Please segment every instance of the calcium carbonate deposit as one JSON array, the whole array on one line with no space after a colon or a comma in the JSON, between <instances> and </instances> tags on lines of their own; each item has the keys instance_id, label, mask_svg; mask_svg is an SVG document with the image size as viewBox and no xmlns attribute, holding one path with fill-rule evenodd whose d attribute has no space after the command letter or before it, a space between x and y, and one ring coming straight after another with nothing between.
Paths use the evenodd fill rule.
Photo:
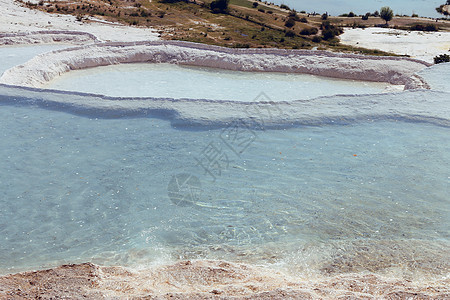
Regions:
<instances>
[{"instance_id":1,"label":"calcium carbonate deposit","mask_svg":"<svg viewBox=\"0 0 450 300\"><path fill-rule=\"evenodd\" d=\"M0 79L0 272L0 298L96 298L147 297L209 299L356 298L449 298L449 273L448 196L450 149L448 136L450 124L450 93L446 87L448 64L436 66L415 59L370 57L317 51L295 51L268 49L228 49L183 42L101 42L91 35L58 32L50 35L38 33L25 37L26 41L63 39L65 43L84 44L40 54L25 62L18 57L11 57L10 62L20 63L4 71ZM72 71L124 63L159 63L223 69L232 73L217 72L217 76L228 76L235 71L254 72L302 73L349 80L379 82L404 88L395 92L363 94L351 89L347 94L309 97L304 93L288 98L281 90L275 101L268 96L270 87L262 85L260 91L248 90L244 101L232 95L227 99L203 99L197 97L112 97L100 92L96 94L45 89L52 81ZM21 35L0 36L0 41L13 44L25 38ZM200 79L197 89L206 88Z\"/></svg>"},{"instance_id":2,"label":"calcium carbonate deposit","mask_svg":"<svg viewBox=\"0 0 450 300\"><path fill-rule=\"evenodd\" d=\"M265 49L229 49L212 46L173 41L169 42L105 43L74 48L52 52L38 56L25 64L6 71L0 79L0 83L34 87L39 87L63 73L76 69L81 69L121 63L172 63L244 71L259 71L301 73L347 79L386 82L405 85L409 88L427 88L426 83L417 76L412 76L416 72L430 65L414 59L387 57L373 57L317 51Z\"/></svg>"}]
</instances>

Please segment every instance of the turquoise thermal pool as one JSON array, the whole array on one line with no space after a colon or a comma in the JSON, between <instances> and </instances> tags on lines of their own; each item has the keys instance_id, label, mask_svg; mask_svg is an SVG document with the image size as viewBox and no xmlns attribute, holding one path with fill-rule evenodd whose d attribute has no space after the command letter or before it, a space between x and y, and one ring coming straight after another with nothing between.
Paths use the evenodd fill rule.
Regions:
<instances>
[{"instance_id":1,"label":"turquoise thermal pool","mask_svg":"<svg viewBox=\"0 0 450 300\"><path fill-rule=\"evenodd\" d=\"M6 46L0 47L0 55L1 59L0 64L0 75L8 69L26 62L35 56L50 51L57 50L69 47L68 45L58 44L52 44L48 45L45 44L41 45L13 46Z\"/></svg>"},{"instance_id":2,"label":"turquoise thermal pool","mask_svg":"<svg viewBox=\"0 0 450 300\"><path fill-rule=\"evenodd\" d=\"M265 265L274 264L293 272L322 273L328 268L331 273L370 271L412 274L442 275L449 266L445 260L449 247L449 205L448 198L450 154L447 128L429 124L385 121L311 127L300 126L283 130L255 130L247 132L247 144L234 149L229 139L236 128L175 127L162 117L101 119L42 109L37 107L2 105L0 109L1 146L0 177L0 255L1 273L53 266L67 262L93 261L98 263L137 266L182 258L208 258L252 262ZM190 186L178 189L173 181L174 177L181 181L187 178L182 173L191 176ZM214 154L221 168L211 166L209 174L203 167ZM169 192L178 192L185 196L183 204ZM352 259L353 269L346 266L347 261ZM418 264L412 265L408 258L413 258Z\"/></svg>"},{"instance_id":3,"label":"turquoise thermal pool","mask_svg":"<svg viewBox=\"0 0 450 300\"><path fill-rule=\"evenodd\" d=\"M450 75L450 63L441 63L425 69L417 73L426 80L432 90L437 90L441 91L450 92L450 87L449 83Z\"/></svg>"},{"instance_id":4,"label":"turquoise thermal pool","mask_svg":"<svg viewBox=\"0 0 450 300\"><path fill-rule=\"evenodd\" d=\"M71 71L55 79L45 86L44 88L100 94L111 96L138 97L182 98L245 101L252 101L263 89L272 101L306 99L337 94L365 94L385 92L391 90L401 90L402 86L394 86L387 83L346 80L303 74L289 74L285 73L229 71L210 68L192 67L170 64L122 64L88 69Z\"/></svg>"},{"instance_id":5,"label":"turquoise thermal pool","mask_svg":"<svg viewBox=\"0 0 450 300\"><path fill-rule=\"evenodd\" d=\"M445 85L449 65L435 66L421 71L434 90L412 91L380 94L390 85L275 73L248 73L164 64L131 64L70 72L50 83L48 87L115 96L144 96L194 99L116 98L0 85L0 274L51 267L66 263L94 262L103 265L118 265L138 268L185 259L218 259L267 266L304 278L352 273L374 273L413 281L448 277L450 240L449 166L450 160L448 91ZM267 127L257 121L262 109L268 109L270 117L278 109L281 117ZM263 91L274 101L291 100L263 106L243 102L255 99ZM249 106L253 115L246 119L236 110ZM353 95L344 97L332 96L340 93Z\"/></svg>"}]
</instances>

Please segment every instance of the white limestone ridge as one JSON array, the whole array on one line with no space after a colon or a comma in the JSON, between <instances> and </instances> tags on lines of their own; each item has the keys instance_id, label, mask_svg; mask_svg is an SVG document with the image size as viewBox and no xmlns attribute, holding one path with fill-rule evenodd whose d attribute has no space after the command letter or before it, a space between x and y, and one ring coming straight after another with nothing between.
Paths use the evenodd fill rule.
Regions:
<instances>
[{"instance_id":1,"label":"white limestone ridge","mask_svg":"<svg viewBox=\"0 0 450 300\"><path fill-rule=\"evenodd\" d=\"M142 42L127 42L99 43L55 51L39 55L25 63L7 70L0 78L0 83L11 85L34 87L42 87L48 82L64 73L74 70L124 63L168 63L217 68L229 70L272 72L301 73L337 78L379 82L385 82L398 85L405 85L406 89L428 88L426 82L415 73L431 65L422 61L407 58L370 56L334 53L326 51L292 50L276 49L232 49L179 41L146 41Z\"/></svg>"}]
</instances>

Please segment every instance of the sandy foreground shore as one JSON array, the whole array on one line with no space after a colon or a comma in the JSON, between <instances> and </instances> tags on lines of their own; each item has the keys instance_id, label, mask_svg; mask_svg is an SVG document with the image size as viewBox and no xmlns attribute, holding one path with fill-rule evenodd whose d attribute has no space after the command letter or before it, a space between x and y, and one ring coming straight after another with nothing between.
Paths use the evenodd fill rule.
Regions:
<instances>
[{"instance_id":1,"label":"sandy foreground shore","mask_svg":"<svg viewBox=\"0 0 450 300\"><path fill-rule=\"evenodd\" d=\"M159 266L141 271L127 269L120 267L102 267L89 263L74 265L66 265L53 269L34 272L29 272L0 277L0 298L7 299L97 299L101 298L114 299L122 298L137 299L303 299L448 299L450 295L450 279L444 279L439 282L414 284L410 282L388 279L369 274L349 274L311 281L284 275L276 271L259 267L222 261L200 260L202 261L181 261L175 264Z\"/></svg>"}]
</instances>

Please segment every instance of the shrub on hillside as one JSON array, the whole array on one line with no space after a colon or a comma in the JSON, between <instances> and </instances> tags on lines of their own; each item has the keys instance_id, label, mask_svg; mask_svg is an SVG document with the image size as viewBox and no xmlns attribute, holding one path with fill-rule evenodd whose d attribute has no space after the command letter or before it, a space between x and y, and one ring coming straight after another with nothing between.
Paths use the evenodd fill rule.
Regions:
<instances>
[{"instance_id":1,"label":"shrub on hillside","mask_svg":"<svg viewBox=\"0 0 450 300\"><path fill-rule=\"evenodd\" d=\"M312 42L319 43L321 42L321 38L318 36L314 36L312 40Z\"/></svg>"},{"instance_id":2,"label":"shrub on hillside","mask_svg":"<svg viewBox=\"0 0 450 300\"><path fill-rule=\"evenodd\" d=\"M322 38L325 40L330 40L343 33L343 29L342 28L331 25L329 21L323 21L320 28L322 31Z\"/></svg>"},{"instance_id":3,"label":"shrub on hillside","mask_svg":"<svg viewBox=\"0 0 450 300\"><path fill-rule=\"evenodd\" d=\"M295 35L296 35L294 31L290 30L288 30L285 34L286 37L295 37Z\"/></svg>"},{"instance_id":4,"label":"shrub on hillside","mask_svg":"<svg viewBox=\"0 0 450 300\"><path fill-rule=\"evenodd\" d=\"M450 56L446 54L444 54L434 57L434 63L437 64L446 62L450 62Z\"/></svg>"},{"instance_id":5,"label":"shrub on hillside","mask_svg":"<svg viewBox=\"0 0 450 300\"><path fill-rule=\"evenodd\" d=\"M300 20L299 16L298 16L296 11L291 11L288 16L292 18L296 21L300 21Z\"/></svg>"},{"instance_id":6,"label":"shrub on hillside","mask_svg":"<svg viewBox=\"0 0 450 300\"><path fill-rule=\"evenodd\" d=\"M303 35L314 35L318 33L318 29L313 27L311 28L306 28L302 30L301 30L300 34Z\"/></svg>"},{"instance_id":7,"label":"shrub on hillside","mask_svg":"<svg viewBox=\"0 0 450 300\"><path fill-rule=\"evenodd\" d=\"M242 43L238 43L234 45L233 44L233 48L250 48L250 45L246 43L240 44Z\"/></svg>"},{"instance_id":8,"label":"shrub on hillside","mask_svg":"<svg viewBox=\"0 0 450 300\"><path fill-rule=\"evenodd\" d=\"M293 17L289 17L287 21L285 22L285 26L289 28L293 28L291 27L295 26L296 23L294 18Z\"/></svg>"},{"instance_id":9,"label":"shrub on hillside","mask_svg":"<svg viewBox=\"0 0 450 300\"><path fill-rule=\"evenodd\" d=\"M228 11L229 0L215 0L211 2L210 7L211 11L214 13L227 13Z\"/></svg>"},{"instance_id":10,"label":"shrub on hillside","mask_svg":"<svg viewBox=\"0 0 450 300\"><path fill-rule=\"evenodd\" d=\"M438 31L438 27L434 24L429 24L425 25L419 24L415 24L410 27L410 30L415 31Z\"/></svg>"}]
</instances>

